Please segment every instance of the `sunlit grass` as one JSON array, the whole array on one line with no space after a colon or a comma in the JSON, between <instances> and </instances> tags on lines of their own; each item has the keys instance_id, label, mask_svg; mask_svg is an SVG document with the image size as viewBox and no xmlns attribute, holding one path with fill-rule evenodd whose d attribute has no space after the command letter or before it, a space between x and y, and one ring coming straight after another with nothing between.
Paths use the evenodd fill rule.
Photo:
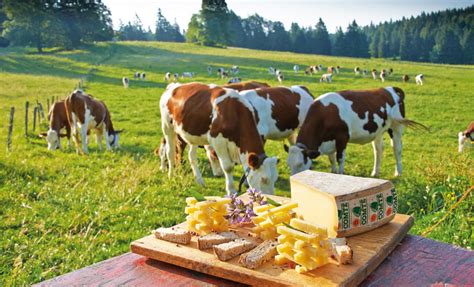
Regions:
<instances>
[{"instance_id":1,"label":"sunlit grass","mask_svg":"<svg viewBox=\"0 0 474 287\"><path fill-rule=\"evenodd\" d=\"M221 67L240 66L242 78L259 80L278 86L277 80L266 71L270 65L285 72L285 85L302 84L308 86L314 95L345 89L363 89L384 86L398 86L405 90L407 116L431 127L431 134L407 130L404 137L404 176L396 179L392 177L395 163L387 136L385 143L385 155L382 167L382 177L393 180L400 196L400 211L414 215L416 219L412 232L418 234L437 221L465 190L473 184L474 172L473 150L457 155L457 132L465 128L472 117L474 81L474 66L453 66L391 61L329 57L231 48L219 49L172 43L133 42L129 43L102 43L74 51L49 50L40 56L27 49L0 49L0 285L26 285L62 274L128 251L130 242L145 235L158 226L169 226L184 220L184 199L189 188L197 188L187 164L171 179L159 172L159 162L152 153L161 136L158 100L166 85L163 79L165 72L196 72L196 81L220 84L226 82L206 73L207 66ZM44 141L31 131L31 112L29 140L24 137L24 104L27 99L32 106L38 99L46 106L46 99L55 96L63 98L75 87L81 77L88 79L85 83L85 91L105 101L111 111L115 128L126 130L121 138L122 149L117 152L99 152L95 140L91 141L91 153L87 156L79 156L72 150L48 152ZM428 237L472 249L472 217L473 201L471 195ZM372 146L349 145L345 172L354 175L369 176L373 163ZM343 73L334 76L334 84L319 84L319 76L307 77L301 73L296 76L291 68L298 63L301 68L322 63L325 67L340 65ZM281 142L268 142L267 153L281 157L276 194L289 196L288 171ZM215 195L225 195L223 178L213 178L204 157L204 152L200 151L200 163L207 186L202 192ZM384 83L353 74L355 65L367 70L394 68L394 74ZM6 153L7 120L10 106L16 106L13 152ZM330 171L327 158L320 158L314 167L321 171ZM419 73L425 74L426 86L414 86L414 76ZM147 81L132 80L134 71L146 71ZM123 75L131 78L130 89L124 89L121 82ZM410 74L411 82L406 84L400 81L403 74ZM241 168L236 168L235 176L241 175ZM48 128L44 120L40 129Z\"/></svg>"}]
</instances>

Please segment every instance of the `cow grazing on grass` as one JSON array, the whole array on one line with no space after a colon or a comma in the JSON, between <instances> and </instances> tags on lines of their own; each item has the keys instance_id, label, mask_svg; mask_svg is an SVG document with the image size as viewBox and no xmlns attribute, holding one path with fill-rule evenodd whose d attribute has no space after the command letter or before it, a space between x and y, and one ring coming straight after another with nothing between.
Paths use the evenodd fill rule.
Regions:
<instances>
[{"instance_id":1,"label":"cow grazing on grass","mask_svg":"<svg viewBox=\"0 0 474 287\"><path fill-rule=\"evenodd\" d=\"M359 75L360 73L360 66L359 68L358 66L354 68L354 71L356 75Z\"/></svg>"},{"instance_id":2,"label":"cow grazing on grass","mask_svg":"<svg viewBox=\"0 0 474 287\"><path fill-rule=\"evenodd\" d=\"M207 68L208 75L211 75L212 73L212 68L213 67L209 66Z\"/></svg>"},{"instance_id":3,"label":"cow grazing on grass","mask_svg":"<svg viewBox=\"0 0 474 287\"><path fill-rule=\"evenodd\" d=\"M139 79L140 77L140 71L139 73L138 71L134 73L134 79Z\"/></svg>"},{"instance_id":4,"label":"cow grazing on grass","mask_svg":"<svg viewBox=\"0 0 474 287\"><path fill-rule=\"evenodd\" d=\"M278 82L281 84L283 83L284 77L282 74L278 74L277 77Z\"/></svg>"},{"instance_id":5,"label":"cow grazing on grass","mask_svg":"<svg viewBox=\"0 0 474 287\"><path fill-rule=\"evenodd\" d=\"M184 78L188 78L192 79L194 75L194 73L192 72L183 72L182 75L183 80Z\"/></svg>"},{"instance_id":6,"label":"cow grazing on grass","mask_svg":"<svg viewBox=\"0 0 474 287\"><path fill-rule=\"evenodd\" d=\"M66 98L65 103L67 118L72 130L73 138L76 144L76 149L78 153L88 153L87 136L88 131L94 129L96 133L97 142L101 151L102 148L102 137L105 135L106 146L108 150L119 147L119 135L120 131L114 129L109 111L104 102L95 99L91 96L86 94L79 90L75 90L71 95ZM79 136L79 128L81 133ZM80 145L82 142L82 150Z\"/></svg>"},{"instance_id":7,"label":"cow grazing on grass","mask_svg":"<svg viewBox=\"0 0 474 287\"><path fill-rule=\"evenodd\" d=\"M51 107L49 111L48 117L49 121L49 129L47 133L41 133L40 136L46 138L48 145L48 150L56 150L57 148L62 149L60 137L67 137L68 141L68 146L70 146L71 128L67 118L66 110L64 101L59 101L54 103ZM62 129L66 129L66 134L60 134Z\"/></svg>"},{"instance_id":8,"label":"cow grazing on grass","mask_svg":"<svg viewBox=\"0 0 474 287\"><path fill-rule=\"evenodd\" d=\"M198 182L202 185L204 184L197 162L197 148L201 145L210 145L216 152L226 179L226 190L228 194L236 192L234 187L232 173L235 163L241 163L248 172L247 179L250 186L266 193L273 193L275 183L277 179L277 157L267 157L264 150L263 141L258 132L254 113L251 104L235 91L231 89L197 83L169 85L160 100L160 105L163 133L166 139L166 151L169 176L173 175L175 160L175 139L177 133L190 145L189 158L193 172Z\"/></svg>"},{"instance_id":9,"label":"cow grazing on grass","mask_svg":"<svg viewBox=\"0 0 474 287\"><path fill-rule=\"evenodd\" d=\"M335 67L331 66L327 68L327 73L333 74L335 71Z\"/></svg>"},{"instance_id":10,"label":"cow grazing on grass","mask_svg":"<svg viewBox=\"0 0 474 287\"><path fill-rule=\"evenodd\" d=\"M298 135L296 144L288 149L289 156L287 162L291 170L291 175L310 168L312 164L312 160L323 154L328 155L332 168L332 172L337 172L336 165L337 160L340 174L344 173L345 151L348 143L364 144L372 142L374 153L374 164L372 176L379 176L383 147L383 136L385 132L389 133L396 161L395 175L399 176L402 172L402 134L405 125L414 128L426 128L425 126L405 118L404 93L399 87L389 87L372 90L354 91L347 91L327 93L317 98L312 105Z\"/></svg>"},{"instance_id":11,"label":"cow grazing on grass","mask_svg":"<svg viewBox=\"0 0 474 287\"><path fill-rule=\"evenodd\" d=\"M146 81L146 73L144 72L143 71L140 75L140 79L144 81L145 79Z\"/></svg>"},{"instance_id":12,"label":"cow grazing on grass","mask_svg":"<svg viewBox=\"0 0 474 287\"><path fill-rule=\"evenodd\" d=\"M306 74L304 75L313 75L313 74L318 72L318 67L316 66L308 66L310 67L306 68L304 73Z\"/></svg>"},{"instance_id":13,"label":"cow grazing on grass","mask_svg":"<svg viewBox=\"0 0 474 287\"><path fill-rule=\"evenodd\" d=\"M320 79L320 82L324 82L331 83L332 81L332 74L328 73L327 74L323 74Z\"/></svg>"},{"instance_id":14,"label":"cow grazing on grass","mask_svg":"<svg viewBox=\"0 0 474 287\"><path fill-rule=\"evenodd\" d=\"M377 70L376 69L372 69L371 73L374 80L377 80Z\"/></svg>"},{"instance_id":15,"label":"cow grazing on grass","mask_svg":"<svg viewBox=\"0 0 474 287\"><path fill-rule=\"evenodd\" d=\"M271 86L265 83L254 81L247 81L245 82L233 83L221 86L223 87L232 89L239 92L241 91L254 89L261 88L266 88ZM221 169L216 155L214 150L208 146L204 146L211 166L212 171L214 176L221 176L223 173ZM161 169L164 170L166 169L166 164L167 164L165 152L166 146L166 142L165 138L162 138L160 146L155 150L155 154L160 155L161 165ZM179 158L182 158L185 148L187 145L185 141L178 135L176 139L176 150L179 154ZM176 162L181 162L177 160Z\"/></svg>"},{"instance_id":16,"label":"cow grazing on grass","mask_svg":"<svg viewBox=\"0 0 474 287\"><path fill-rule=\"evenodd\" d=\"M380 78L383 83L385 80L386 75L387 77L387 73L383 68L380 74Z\"/></svg>"},{"instance_id":17,"label":"cow grazing on grass","mask_svg":"<svg viewBox=\"0 0 474 287\"><path fill-rule=\"evenodd\" d=\"M472 121L468 126L466 130L462 132L459 132L458 137L458 144L459 142L458 151L459 153L463 152L464 149L466 145L474 143L474 121Z\"/></svg>"},{"instance_id":18,"label":"cow grazing on grass","mask_svg":"<svg viewBox=\"0 0 474 287\"><path fill-rule=\"evenodd\" d=\"M321 64L319 64L317 68L318 68L319 71L323 71L323 65Z\"/></svg>"},{"instance_id":19,"label":"cow grazing on grass","mask_svg":"<svg viewBox=\"0 0 474 287\"><path fill-rule=\"evenodd\" d=\"M239 74L240 69L239 68L239 67L235 65L231 67L230 71L232 75L236 75Z\"/></svg>"},{"instance_id":20,"label":"cow grazing on grass","mask_svg":"<svg viewBox=\"0 0 474 287\"><path fill-rule=\"evenodd\" d=\"M240 83L242 81L241 78L237 77L233 77L235 78L231 78L228 82L228 84L236 83Z\"/></svg>"},{"instance_id":21,"label":"cow grazing on grass","mask_svg":"<svg viewBox=\"0 0 474 287\"><path fill-rule=\"evenodd\" d=\"M294 65L293 69L295 74L297 74L298 73L300 68L299 69L299 65Z\"/></svg>"},{"instance_id":22,"label":"cow grazing on grass","mask_svg":"<svg viewBox=\"0 0 474 287\"><path fill-rule=\"evenodd\" d=\"M123 76L122 81L124 88L128 88L129 86L129 79L128 77L124 77Z\"/></svg>"},{"instance_id":23,"label":"cow grazing on grass","mask_svg":"<svg viewBox=\"0 0 474 287\"><path fill-rule=\"evenodd\" d=\"M164 77L165 81L169 82L171 79L171 74L172 73L168 72L165 74L165 79Z\"/></svg>"},{"instance_id":24,"label":"cow grazing on grass","mask_svg":"<svg viewBox=\"0 0 474 287\"><path fill-rule=\"evenodd\" d=\"M178 82L179 80L179 74L178 73L174 73L173 77L174 81L174 82Z\"/></svg>"},{"instance_id":25,"label":"cow grazing on grass","mask_svg":"<svg viewBox=\"0 0 474 287\"><path fill-rule=\"evenodd\" d=\"M415 77L416 85L423 85L424 75L422 74L420 74Z\"/></svg>"},{"instance_id":26,"label":"cow grazing on grass","mask_svg":"<svg viewBox=\"0 0 474 287\"><path fill-rule=\"evenodd\" d=\"M403 74L402 80L405 84L406 83L409 81L409 77L406 73L404 76Z\"/></svg>"}]
</instances>

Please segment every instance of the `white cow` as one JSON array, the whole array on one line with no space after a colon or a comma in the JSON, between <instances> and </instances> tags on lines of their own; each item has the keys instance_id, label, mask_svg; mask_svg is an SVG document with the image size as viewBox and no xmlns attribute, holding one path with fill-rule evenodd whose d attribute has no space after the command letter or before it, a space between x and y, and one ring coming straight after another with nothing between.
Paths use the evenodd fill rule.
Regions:
<instances>
[{"instance_id":1,"label":"white cow","mask_svg":"<svg viewBox=\"0 0 474 287\"><path fill-rule=\"evenodd\" d=\"M165 75L165 81L169 82L171 79L171 73L169 72L168 71Z\"/></svg>"},{"instance_id":2,"label":"white cow","mask_svg":"<svg viewBox=\"0 0 474 287\"><path fill-rule=\"evenodd\" d=\"M420 74L415 77L416 85L423 85L424 75L422 74Z\"/></svg>"},{"instance_id":3,"label":"white cow","mask_svg":"<svg viewBox=\"0 0 474 287\"><path fill-rule=\"evenodd\" d=\"M182 75L183 80L184 78L188 78L192 79L194 75L194 73L192 72L183 72Z\"/></svg>"},{"instance_id":4,"label":"white cow","mask_svg":"<svg viewBox=\"0 0 474 287\"><path fill-rule=\"evenodd\" d=\"M124 88L128 88L129 86L129 79L128 77L124 77L123 76L122 81Z\"/></svg>"},{"instance_id":5,"label":"white cow","mask_svg":"<svg viewBox=\"0 0 474 287\"><path fill-rule=\"evenodd\" d=\"M323 74L320 79L320 82L324 82L331 83L332 81L332 74L328 73L324 74Z\"/></svg>"},{"instance_id":6,"label":"white cow","mask_svg":"<svg viewBox=\"0 0 474 287\"><path fill-rule=\"evenodd\" d=\"M296 75L299 71L299 65L294 65L293 69Z\"/></svg>"}]
</instances>

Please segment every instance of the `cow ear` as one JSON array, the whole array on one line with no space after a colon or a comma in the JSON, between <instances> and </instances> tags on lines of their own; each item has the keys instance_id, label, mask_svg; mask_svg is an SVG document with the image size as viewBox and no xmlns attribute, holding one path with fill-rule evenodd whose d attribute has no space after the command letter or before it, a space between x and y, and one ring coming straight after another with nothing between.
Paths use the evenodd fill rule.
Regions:
<instances>
[{"instance_id":1,"label":"cow ear","mask_svg":"<svg viewBox=\"0 0 474 287\"><path fill-rule=\"evenodd\" d=\"M47 136L47 133L45 132L41 132L41 133L37 135L41 138L43 138Z\"/></svg>"},{"instance_id":2,"label":"cow ear","mask_svg":"<svg viewBox=\"0 0 474 287\"><path fill-rule=\"evenodd\" d=\"M288 154L289 150L289 146L286 144L284 144L284 149Z\"/></svg>"},{"instance_id":3,"label":"cow ear","mask_svg":"<svg viewBox=\"0 0 474 287\"><path fill-rule=\"evenodd\" d=\"M121 129L123 130L117 130L116 129L115 134L119 134L123 132L125 130Z\"/></svg>"},{"instance_id":4,"label":"cow ear","mask_svg":"<svg viewBox=\"0 0 474 287\"><path fill-rule=\"evenodd\" d=\"M256 169L260 166L259 162L259 158L257 154L253 153L249 153L248 158L248 164L252 169Z\"/></svg>"}]
</instances>

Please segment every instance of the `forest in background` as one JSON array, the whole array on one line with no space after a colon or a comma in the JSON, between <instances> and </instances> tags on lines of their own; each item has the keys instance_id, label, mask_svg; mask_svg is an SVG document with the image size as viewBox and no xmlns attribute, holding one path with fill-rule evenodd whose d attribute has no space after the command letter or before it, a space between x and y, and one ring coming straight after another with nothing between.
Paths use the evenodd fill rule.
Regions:
<instances>
[{"instance_id":1,"label":"forest in background","mask_svg":"<svg viewBox=\"0 0 474 287\"><path fill-rule=\"evenodd\" d=\"M315 26L305 27L293 22L287 31L282 22L265 19L256 13L243 19L228 8L225 0L203 0L200 11L192 16L186 30L182 30L177 23L170 23L158 8L155 30L144 27L138 15L134 15L136 20L120 24L117 31L113 30L110 10L99 0L86 1L72 0L0 0L0 46L32 46L41 51L43 47L63 47L67 49L73 49L84 43L95 41L150 41L189 42L209 46L225 47L231 46L255 49L365 58L390 58L411 61L458 64L474 64L474 5L469 7L422 14L416 17L404 18L400 20L362 26L353 21L344 29L339 26L335 34L330 34L321 18L315 20Z\"/></svg>"}]
</instances>

